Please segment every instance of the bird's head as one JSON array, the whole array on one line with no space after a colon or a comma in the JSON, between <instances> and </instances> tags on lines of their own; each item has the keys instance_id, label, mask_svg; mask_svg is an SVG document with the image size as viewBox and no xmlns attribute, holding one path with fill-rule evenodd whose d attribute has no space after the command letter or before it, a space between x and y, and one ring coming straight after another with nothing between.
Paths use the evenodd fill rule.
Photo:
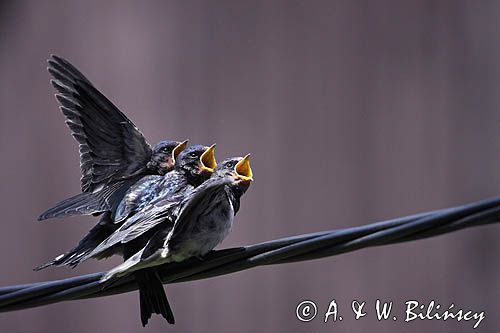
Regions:
<instances>
[{"instance_id":1,"label":"bird's head","mask_svg":"<svg viewBox=\"0 0 500 333\"><path fill-rule=\"evenodd\" d=\"M238 192L239 196L245 193L248 188L253 180L253 173L250 164L250 154L248 154L244 157L234 157L226 159L219 164L216 168L214 172L214 177L230 177L233 179L233 183L230 186Z\"/></svg>"},{"instance_id":2,"label":"bird's head","mask_svg":"<svg viewBox=\"0 0 500 333\"><path fill-rule=\"evenodd\" d=\"M209 178L212 174L217 165L214 153L216 144L209 147L200 145L194 145L187 148L178 155L176 166L176 170L183 173L191 184L197 186Z\"/></svg>"},{"instance_id":3,"label":"bird's head","mask_svg":"<svg viewBox=\"0 0 500 333\"><path fill-rule=\"evenodd\" d=\"M151 159L149 166L150 168L154 168L156 173L163 175L172 170L176 164L176 160L181 152L187 147L188 139L182 142L166 140L160 142L156 144L153 148Z\"/></svg>"}]
</instances>

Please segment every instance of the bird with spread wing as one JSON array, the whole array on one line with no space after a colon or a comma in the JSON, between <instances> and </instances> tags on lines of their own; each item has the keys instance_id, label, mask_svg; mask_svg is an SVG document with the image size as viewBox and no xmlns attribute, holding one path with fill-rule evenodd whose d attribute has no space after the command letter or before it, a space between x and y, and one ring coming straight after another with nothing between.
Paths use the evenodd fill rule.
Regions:
<instances>
[{"instance_id":1,"label":"bird with spread wing","mask_svg":"<svg viewBox=\"0 0 500 333\"><path fill-rule=\"evenodd\" d=\"M48 70L52 77L51 83L57 91L56 98L66 119L66 123L75 139L79 143L81 178L81 193L60 202L40 215L38 220L42 221L51 218L78 215L102 215L100 220L74 248L51 261L36 268L37 270L54 265L59 266L64 265L75 266L83 256L91 251L120 226L113 221L114 212L127 190L145 175L164 175L173 169L177 156L187 147L187 140L182 142L166 140L158 143L152 148L138 129L117 107L95 88L93 84L74 66L63 58L53 55L48 61Z\"/></svg>"}]
</instances>

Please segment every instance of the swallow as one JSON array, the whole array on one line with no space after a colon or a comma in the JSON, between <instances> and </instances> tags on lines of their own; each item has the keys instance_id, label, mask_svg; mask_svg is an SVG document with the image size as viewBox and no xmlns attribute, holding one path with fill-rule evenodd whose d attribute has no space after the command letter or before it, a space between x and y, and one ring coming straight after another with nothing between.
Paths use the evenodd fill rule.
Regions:
<instances>
[{"instance_id":1,"label":"swallow","mask_svg":"<svg viewBox=\"0 0 500 333\"><path fill-rule=\"evenodd\" d=\"M78 253L68 252L71 265L76 265L92 257L100 259L116 254L121 254L126 260L146 244L150 234L146 228L136 228L135 215L148 210L150 206L168 201L175 202L175 198L181 198L186 193L197 187L210 177L217 165L214 153L215 144L209 147L198 145L188 147L179 155L173 171L161 176L152 175L143 177L127 191L119 205L113 220L119 227L108 234L109 237L96 247L94 242L91 243L93 248L86 246L87 251ZM141 321L144 327L153 313L161 314L170 324L175 323L174 317L160 279L157 274L156 270L144 270L134 274L139 287L141 317ZM133 235L127 233L128 239L122 239L118 236L125 230L133 227L135 231Z\"/></svg>"},{"instance_id":2,"label":"swallow","mask_svg":"<svg viewBox=\"0 0 500 333\"><path fill-rule=\"evenodd\" d=\"M209 147L199 146L189 147L183 152L175 169L160 182L145 187L138 186L148 192L131 190L129 195L122 202L127 209L121 210L121 204L114 219L120 223L138 211L147 210L149 206L176 198L183 197L185 193L190 191L199 186L211 176L217 165L214 154L215 144ZM171 324L175 324L175 319L158 273L154 268L134 273L139 289L139 300L142 326L146 326L153 313L160 314ZM122 255L126 260L135 253L148 241L150 233L143 230L121 246ZM136 223L134 219L129 219L121 225L125 228ZM150 196L151 189L153 189L154 195Z\"/></svg>"},{"instance_id":3,"label":"swallow","mask_svg":"<svg viewBox=\"0 0 500 333\"><path fill-rule=\"evenodd\" d=\"M120 265L106 273L100 282L106 283L120 277L131 274L140 274L145 271L154 272L156 279L156 284L162 285L157 272L156 266L171 262L181 262L193 257L201 258L221 243L231 230L234 217L239 210L241 197L248 189L253 179L253 175L248 156L225 159L215 170L211 178L198 187L188 191L174 204L171 200L168 206L171 213L166 215L159 209L153 214L145 214L148 216L141 222L137 220L134 228L142 229L145 223L150 229L155 231L144 246ZM174 314L170 312L172 319Z\"/></svg>"},{"instance_id":4,"label":"swallow","mask_svg":"<svg viewBox=\"0 0 500 333\"><path fill-rule=\"evenodd\" d=\"M160 142L153 147L148 143L139 129L74 66L63 58L53 55L48 61L48 70L52 77L51 83L57 91L56 97L71 133L79 145L82 193L61 201L40 215L38 220L77 215L96 215L113 210L122 198L126 190L144 175L163 175L173 169L177 157L187 145L187 141L182 142L166 140Z\"/></svg>"}]
</instances>

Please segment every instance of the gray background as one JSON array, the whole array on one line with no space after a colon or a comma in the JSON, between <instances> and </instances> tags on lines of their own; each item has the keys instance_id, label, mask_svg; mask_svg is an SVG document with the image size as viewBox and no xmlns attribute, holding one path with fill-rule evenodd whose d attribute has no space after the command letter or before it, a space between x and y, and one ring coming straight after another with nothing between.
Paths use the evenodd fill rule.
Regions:
<instances>
[{"instance_id":1,"label":"gray background","mask_svg":"<svg viewBox=\"0 0 500 333\"><path fill-rule=\"evenodd\" d=\"M55 202L79 191L78 150L56 106L44 62L51 52L69 58L130 117L153 144L163 138L190 139L194 143L218 143L218 158L252 152L255 181L244 199L234 228L222 247L249 244L288 235L345 227L469 202L500 194L500 3L481 1L238 1L62 1L2 2L0 9L0 197L2 216L0 239L0 285L46 280L103 270L119 263L119 258L102 262L88 262L74 270L57 268L34 273L31 269L74 245L96 220L89 217L36 223L35 216ZM403 303L412 298L426 303L433 299L446 308L452 302L465 309L487 311L479 332L499 332L500 280L498 226L489 226L406 244L366 250L318 261L275 267L264 267L208 280L174 285L167 288L179 324L171 328L157 316L150 322L147 332L294 332L298 331L335 332L367 331L376 332L471 332L472 322L402 322ZM0 315L1 332L141 332L137 293L99 299L70 302ZM339 303L344 322L323 324L321 317L307 324L294 319L295 306L303 299L315 300L323 313L333 297ZM372 311L375 299L393 300L398 322L377 322ZM369 313L362 321L353 321L349 306L352 299L366 300Z\"/></svg>"}]
</instances>

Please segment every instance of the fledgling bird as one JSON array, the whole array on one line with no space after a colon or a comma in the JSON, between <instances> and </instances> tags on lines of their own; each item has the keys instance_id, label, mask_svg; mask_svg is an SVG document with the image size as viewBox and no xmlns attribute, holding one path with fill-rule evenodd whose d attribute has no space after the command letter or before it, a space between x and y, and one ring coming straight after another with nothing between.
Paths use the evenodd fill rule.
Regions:
<instances>
[{"instance_id":1,"label":"fledgling bird","mask_svg":"<svg viewBox=\"0 0 500 333\"><path fill-rule=\"evenodd\" d=\"M195 145L187 148L179 155L174 170L163 177L157 176L147 176L138 181L125 195L117 210L114 222L120 223L120 227L92 251L78 258L78 263L92 257L99 259L115 254L122 254L125 260L145 246L153 232L145 223L138 225L144 221L140 217L157 205L161 205L170 201L172 207L186 194L201 184L209 178L217 165L214 154L215 144L210 147ZM141 317L141 321L144 327L153 313L161 314L172 325L175 321L162 284L155 269L151 269L134 273L139 286ZM165 209L166 214L176 214L176 210Z\"/></svg>"},{"instance_id":2,"label":"fledgling bird","mask_svg":"<svg viewBox=\"0 0 500 333\"><path fill-rule=\"evenodd\" d=\"M136 221L136 227L140 229L141 223L147 224L151 230L156 230L145 245L122 264L106 273L101 281L106 282L125 275L133 274L137 275L145 271L155 271L158 283L162 283L157 275L156 266L170 262L181 262L192 257L202 257L222 242L229 232L232 226L234 217L239 209L241 196L247 191L253 178L253 174L249 162L249 156L225 159L215 170L211 178L198 187L185 194L181 200L169 207L175 213L166 215L159 209L150 214L141 221ZM157 228L150 228L153 224Z\"/></svg>"},{"instance_id":3,"label":"fledgling bird","mask_svg":"<svg viewBox=\"0 0 500 333\"><path fill-rule=\"evenodd\" d=\"M145 175L163 175L173 169L177 156L186 146L187 142L161 141L152 148L138 129L117 107L95 88L91 82L77 69L65 59L52 55L48 62L48 70L52 77L51 83L57 91L56 98L66 119L66 123L75 139L79 144L82 193L62 201L40 215L39 220L77 215L95 215L105 212L112 212L130 186Z\"/></svg>"},{"instance_id":4,"label":"fledgling bird","mask_svg":"<svg viewBox=\"0 0 500 333\"><path fill-rule=\"evenodd\" d=\"M40 215L39 220L76 215L97 215L104 213L100 220L80 242L75 248L51 261L34 269L39 270L52 265L63 265L76 266L81 256L87 254L117 229L120 225L111 221L117 206L129 188L145 175L163 175L172 170L177 157L187 147L187 141L180 142L167 140L159 142L152 148L134 124L104 96L100 93L82 73L66 60L57 56L53 56L48 61L48 70L53 78L51 82L58 92L56 96L62 111L66 118L66 123L79 144L81 173L82 173L81 183L82 193L64 200Z\"/></svg>"}]
</instances>

